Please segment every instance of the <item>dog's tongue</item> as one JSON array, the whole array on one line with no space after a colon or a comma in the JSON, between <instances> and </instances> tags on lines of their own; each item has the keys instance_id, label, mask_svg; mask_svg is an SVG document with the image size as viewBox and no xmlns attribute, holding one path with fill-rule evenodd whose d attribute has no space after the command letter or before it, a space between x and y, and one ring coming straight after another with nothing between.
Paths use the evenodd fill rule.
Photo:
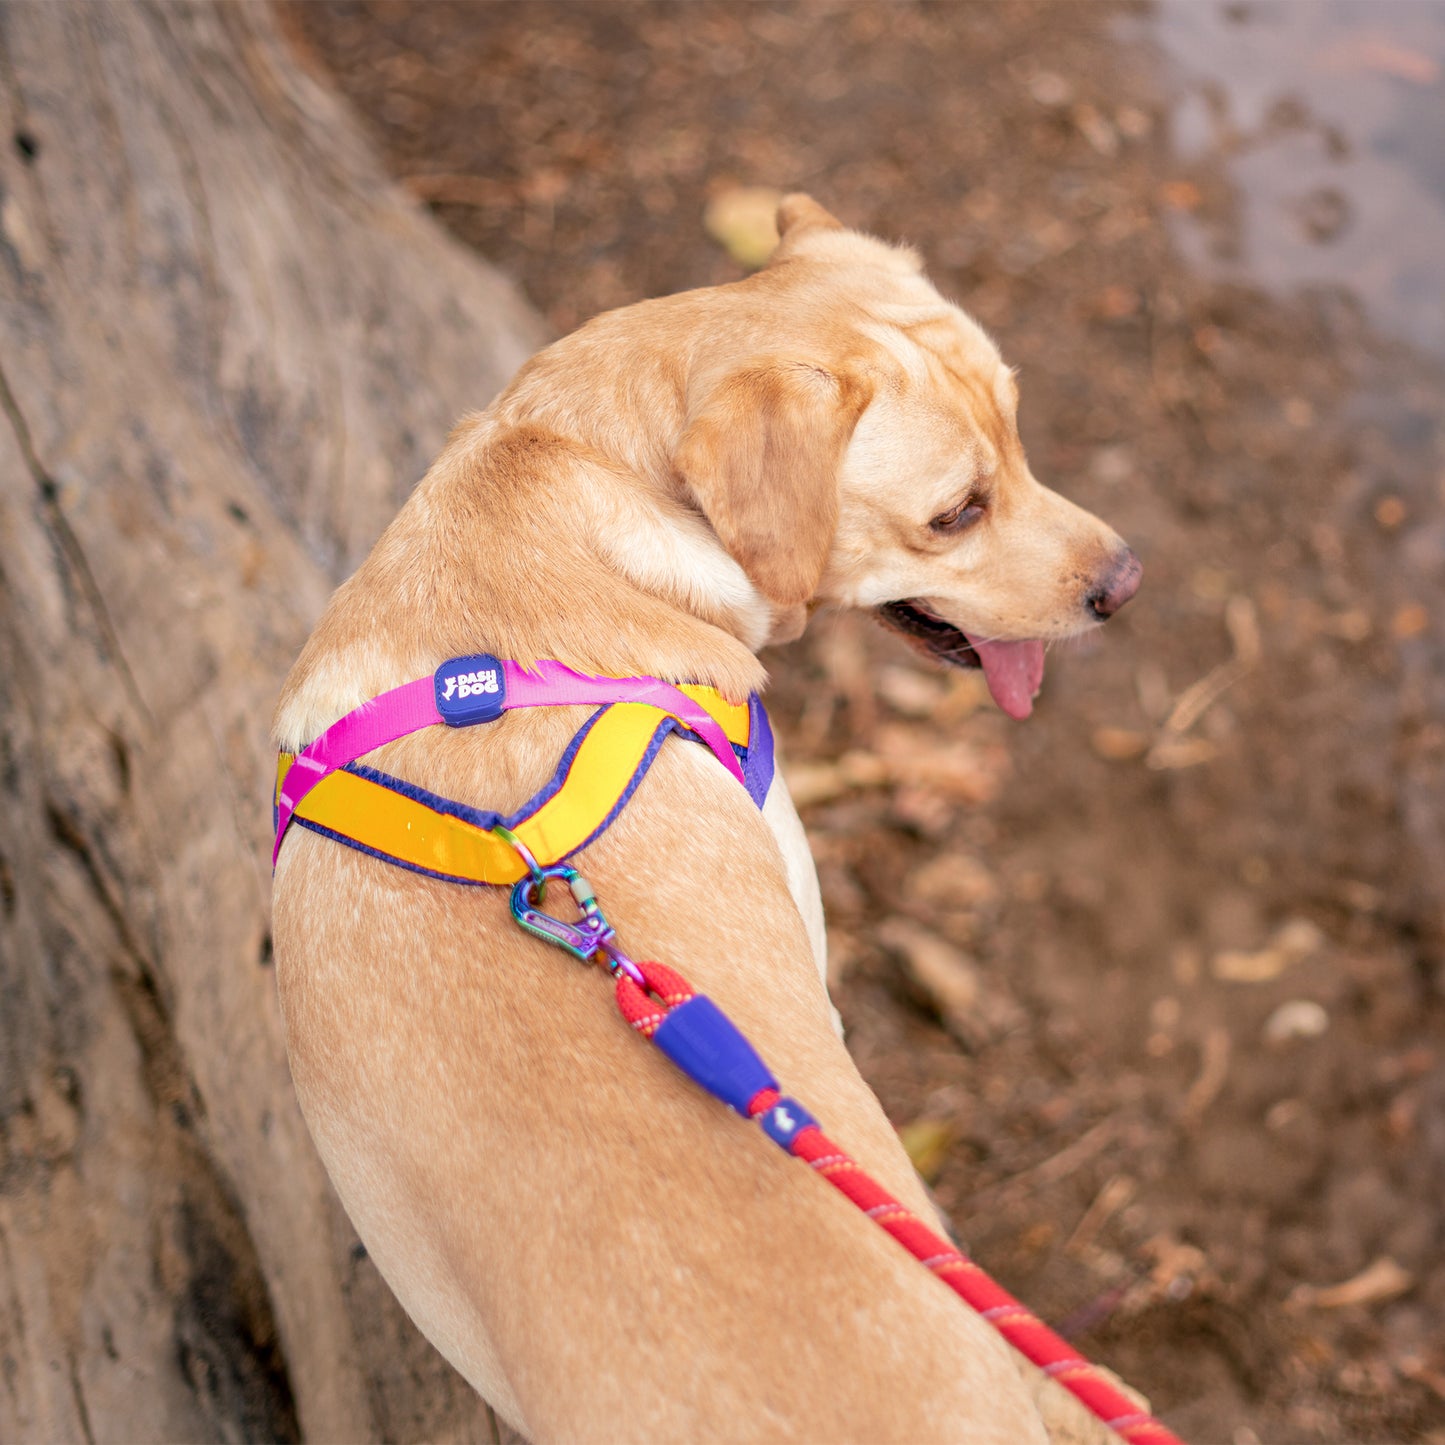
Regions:
<instances>
[{"instance_id":1,"label":"dog's tongue","mask_svg":"<svg viewBox=\"0 0 1445 1445\"><path fill-rule=\"evenodd\" d=\"M1014 719L1022 720L1031 714L1033 699L1039 690L1044 672L1044 644L1037 640L1010 642L987 641L964 634L979 657L993 699L1004 712Z\"/></svg>"}]
</instances>

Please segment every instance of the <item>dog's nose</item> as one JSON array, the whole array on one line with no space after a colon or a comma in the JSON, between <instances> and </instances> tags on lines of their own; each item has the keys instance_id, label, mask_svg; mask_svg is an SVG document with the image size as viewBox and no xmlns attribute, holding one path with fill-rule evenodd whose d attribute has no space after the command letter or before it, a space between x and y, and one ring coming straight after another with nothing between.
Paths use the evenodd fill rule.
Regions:
<instances>
[{"instance_id":1,"label":"dog's nose","mask_svg":"<svg viewBox=\"0 0 1445 1445\"><path fill-rule=\"evenodd\" d=\"M1142 563L1132 550L1126 549L1121 559L1116 562L1103 584L1086 598L1086 607L1098 621L1111 617L1131 599L1137 591L1142 577Z\"/></svg>"}]
</instances>

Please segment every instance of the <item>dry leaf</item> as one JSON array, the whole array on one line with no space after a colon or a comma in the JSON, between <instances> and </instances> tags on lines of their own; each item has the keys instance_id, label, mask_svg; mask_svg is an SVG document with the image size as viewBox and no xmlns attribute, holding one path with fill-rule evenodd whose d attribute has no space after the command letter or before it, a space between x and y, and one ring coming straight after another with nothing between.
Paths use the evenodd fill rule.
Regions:
<instances>
[{"instance_id":1,"label":"dry leaf","mask_svg":"<svg viewBox=\"0 0 1445 1445\"><path fill-rule=\"evenodd\" d=\"M907 919L896 915L885 920L878 930L879 941L902 958L911 977L935 1008L946 1027L966 1047L979 1049L1001 1034L1018 1026L1022 1016L1018 1005L998 986L988 986L971 960L959 949Z\"/></svg>"},{"instance_id":2,"label":"dry leaf","mask_svg":"<svg viewBox=\"0 0 1445 1445\"><path fill-rule=\"evenodd\" d=\"M776 189L755 187L732 187L716 193L706 206L703 222L708 235L724 247L733 259L750 270L764 266L780 241L775 218L783 194Z\"/></svg>"},{"instance_id":3,"label":"dry leaf","mask_svg":"<svg viewBox=\"0 0 1445 1445\"><path fill-rule=\"evenodd\" d=\"M953 1127L946 1121L921 1118L901 1127L898 1131L900 1141L918 1174L929 1184L935 1182L945 1162L954 1137Z\"/></svg>"},{"instance_id":4,"label":"dry leaf","mask_svg":"<svg viewBox=\"0 0 1445 1445\"><path fill-rule=\"evenodd\" d=\"M1292 961L1288 953L1276 948L1268 947L1262 950L1251 952L1227 949L1216 955L1211 964L1211 974L1222 981L1244 983L1259 983L1271 981L1282 973Z\"/></svg>"},{"instance_id":5,"label":"dry leaf","mask_svg":"<svg viewBox=\"0 0 1445 1445\"><path fill-rule=\"evenodd\" d=\"M975 803L989 801L997 793L1000 772L1007 761L1006 755L996 750L988 754L964 741L938 738L933 728L896 724L880 727L874 737L878 751L886 762L891 778L897 783L921 787L958 801Z\"/></svg>"},{"instance_id":6,"label":"dry leaf","mask_svg":"<svg viewBox=\"0 0 1445 1445\"><path fill-rule=\"evenodd\" d=\"M461 173L421 173L401 177L401 184L414 197L423 203L471 206L483 208L501 208L516 202L512 187L488 177Z\"/></svg>"},{"instance_id":7,"label":"dry leaf","mask_svg":"<svg viewBox=\"0 0 1445 1445\"><path fill-rule=\"evenodd\" d=\"M897 666L885 666L878 671L876 679L877 694L896 711L911 718L926 718L932 715L943 698L944 686L940 678L926 675L912 668Z\"/></svg>"},{"instance_id":8,"label":"dry leaf","mask_svg":"<svg viewBox=\"0 0 1445 1445\"><path fill-rule=\"evenodd\" d=\"M1389 75L1423 87L1433 86L1441 78L1440 62L1426 52L1411 48L1379 35L1358 34L1346 37L1324 51L1316 60L1322 70L1350 73L1354 71L1371 72Z\"/></svg>"},{"instance_id":9,"label":"dry leaf","mask_svg":"<svg viewBox=\"0 0 1445 1445\"><path fill-rule=\"evenodd\" d=\"M1252 667L1259 659L1262 649L1257 612L1251 599L1243 594L1230 597L1225 609L1225 624L1230 636L1236 661L1243 667Z\"/></svg>"},{"instance_id":10,"label":"dry leaf","mask_svg":"<svg viewBox=\"0 0 1445 1445\"><path fill-rule=\"evenodd\" d=\"M1134 730L1116 727L1099 727L1091 734L1091 743L1097 755L1109 761L1130 761L1142 757L1149 751L1150 740L1147 734Z\"/></svg>"},{"instance_id":11,"label":"dry leaf","mask_svg":"<svg viewBox=\"0 0 1445 1445\"><path fill-rule=\"evenodd\" d=\"M1162 184L1159 194L1164 203L1172 209L1190 211L1198 209L1202 202L1202 193L1197 185L1188 180L1178 180Z\"/></svg>"},{"instance_id":12,"label":"dry leaf","mask_svg":"<svg viewBox=\"0 0 1445 1445\"><path fill-rule=\"evenodd\" d=\"M1362 609L1350 609L1326 617L1321 624L1322 630L1345 641L1358 643L1367 639L1373 629L1372 621L1368 612Z\"/></svg>"},{"instance_id":13,"label":"dry leaf","mask_svg":"<svg viewBox=\"0 0 1445 1445\"><path fill-rule=\"evenodd\" d=\"M1096 152L1106 157L1113 157L1119 150L1119 137L1114 125L1093 106L1087 103L1081 103L1074 109L1073 119L1080 132Z\"/></svg>"},{"instance_id":14,"label":"dry leaf","mask_svg":"<svg viewBox=\"0 0 1445 1445\"><path fill-rule=\"evenodd\" d=\"M1080 1257L1091 1249L1100 1232L1116 1212L1132 1201L1137 1192L1137 1181L1127 1174L1117 1174L1110 1177L1087 1210L1065 1245L1065 1252Z\"/></svg>"},{"instance_id":15,"label":"dry leaf","mask_svg":"<svg viewBox=\"0 0 1445 1445\"><path fill-rule=\"evenodd\" d=\"M978 971L960 950L906 919L895 916L884 920L878 931L880 941L903 958L914 980L923 988L947 1023L960 1023L968 1034L976 1033L977 1026L973 1017L980 991Z\"/></svg>"},{"instance_id":16,"label":"dry leaf","mask_svg":"<svg viewBox=\"0 0 1445 1445\"><path fill-rule=\"evenodd\" d=\"M1148 767L1154 770L1177 770L1195 766L1212 761L1218 754L1218 749L1213 743L1205 739L1189 738L1170 738L1166 737L1154 745L1146 760Z\"/></svg>"},{"instance_id":17,"label":"dry leaf","mask_svg":"<svg viewBox=\"0 0 1445 1445\"><path fill-rule=\"evenodd\" d=\"M1361 880L1345 879L1338 882L1335 889L1337 895L1350 909L1364 913L1371 913L1380 910L1384 902L1384 893L1378 888Z\"/></svg>"},{"instance_id":18,"label":"dry leaf","mask_svg":"<svg viewBox=\"0 0 1445 1445\"><path fill-rule=\"evenodd\" d=\"M1200 1073L1187 1094L1181 1113L1181 1120L1188 1128L1196 1125L1220 1092L1227 1081L1232 1044L1228 1030L1216 1025L1208 1031L1202 1044Z\"/></svg>"},{"instance_id":19,"label":"dry leaf","mask_svg":"<svg viewBox=\"0 0 1445 1445\"><path fill-rule=\"evenodd\" d=\"M965 853L952 852L940 854L930 859L909 876L906 889L910 900L937 907L950 908L974 908L986 906L996 901L999 891L998 879L976 858Z\"/></svg>"},{"instance_id":20,"label":"dry leaf","mask_svg":"<svg viewBox=\"0 0 1445 1445\"><path fill-rule=\"evenodd\" d=\"M1317 951L1325 940L1321 932L1309 919L1295 918L1288 921L1279 928L1264 949L1257 951L1226 950L1219 953L1211 963L1211 974L1223 981L1245 983L1267 982L1279 976L1290 966L1303 961Z\"/></svg>"},{"instance_id":21,"label":"dry leaf","mask_svg":"<svg viewBox=\"0 0 1445 1445\"><path fill-rule=\"evenodd\" d=\"M1236 658L1219 665L1184 691L1175 703L1165 725L1166 731L1176 736L1186 733L1204 714L1224 692L1243 676L1246 666Z\"/></svg>"},{"instance_id":22,"label":"dry leaf","mask_svg":"<svg viewBox=\"0 0 1445 1445\"><path fill-rule=\"evenodd\" d=\"M1400 640L1407 640L1423 633L1429 627L1429 614L1423 605L1416 603L1401 606L1393 616L1391 622L1391 635Z\"/></svg>"},{"instance_id":23,"label":"dry leaf","mask_svg":"<svg viewBox=\"0 0 1445 1445\"><path fill-rule=\"evenodd\" d=\"M850 792L865 788L880 786L889 780L889 770L885 761L871 753L853 751L834 762L792 764L784 768L785 780L796 807L801 808L833 800Z\"/></svg>"},{"instance_id":24,"label":"dry leaf","mask_svg":"<svg viewBox=\"0 0 1445 1445\"><path fill-rule=\"evenodd\" d=\"M1382 1256L1349 1280L1329 1287L1299 1286L1290 1294L1290 1303L1297 1306L1329 1309L1381 1303L1398 1297L1414 1287L1415 1277L1388 1256Z\"/></svg>"},{"instance_id":25,"label":"dry leaf","mask_svg":"<svg viewBox=\"0 0 1445 1445\"><path fill-rule=\"evenodd\" d=\"M1379 525L1387 530L1395 530L1406 520L1407 510L1404 502L1399 496L1389 495L1379 501L1374 510L1374 516Z\"/></svg>"},{"instance_id":26,"label":"dry leaf","mask_svg":"<svg viewBox=\"0 0 1445 1445\"><path fill-rule=\"evenodd\" d=\"M1072 99L1074 92L1072 85L1062 77L1053 72L1040 70L1028 81L1028 89L1031 96L1037 103L1048 108L1055 108L1065 105Z\"/></svg>"},{"instance_id":27,"label":"dry leaf","mask_svg":"<svg viewBox=\"0 0 1445 1445\"><path fill-rule=\"evenodd\" d=\"M989 701L990 696L985 678L980 670L954 671L947 679L947 692L934 717L935 724L941 727L947 727L960 722L974 713Z\"/></svg>"},{"instance_id":28,"label":"dry leaf","mask_svg":"<svg viewBox=\"0 0 1445 1445\"><path fill-rule=\"evenodd\" d=\"M1176 1280L1187 1278L1191 1279L1203 1273L1207 1265L1207 1257L1200 1248L1182 1241L1167 1233L1160 1233L1145 1243L1142 1251L1154 1261L1150 1274L1151 1282L1161 1291L1167 1293Z\"/></svg>"},{"instance_id":29,"label":"dry leaf","mask_svg":"<svg viewBox=\"0 0 1445 1445\"><path fill-rule=\"evenodd\" d=\"M1134 106L1127 105L1120 107L1115 116L1115 123L1120 133L1132 139L1141 139L1147 136L1153 128L1153 118L1144 110Z\"/></svg>"},{"instance_id":30,"label":"dry leaf","mask_svg":"<svg viewBox=\"0 0 1445 1445\"><path fill-rule=\"evenodd\" d=\"M1325 942L1325 934L1308 918L1296 917L1288 920L1277 930L1271 942L1274 947L1284 950L1295 962L1302 962L1320 949Z\"/></svg>"}]
</instances>

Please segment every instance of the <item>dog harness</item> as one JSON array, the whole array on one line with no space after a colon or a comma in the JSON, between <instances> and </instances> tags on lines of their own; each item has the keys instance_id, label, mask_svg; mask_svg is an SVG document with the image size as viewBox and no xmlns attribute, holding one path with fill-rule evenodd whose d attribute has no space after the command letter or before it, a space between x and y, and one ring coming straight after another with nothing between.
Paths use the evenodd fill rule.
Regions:
<instances>
[{"instance_id":1,"label":"dog harness","mask_svg":"<svg viewBox=\"0 0 1445 1445\"><path fill-rule=\"evenodd\" d=\"M1129 1445L1182 1445L1178 1438L1126 1396L950 1242L942 1238L860 1168L798 1100L784 1095L766 1064L720 1008L669 967L627 957L587 881L563 860L600 836L623 808L669 734L704 742L761 809L772 780L775 759L769 722L757 696L735 705L711 687L669 684L648 676L622 679L585 676L551 660L523 666L478 653L450 660L434 674L371 699L328 729L300 753L280 756L275 794L275 859L291 822L389 862L450 882L511 885L511 911L519 926L588 962L599 961L614 978L616 1004L625 1021L697 1083L764 1131L785 1152L809 1165ZM361 755L432 724L462 727L491 722L511 707L601 705L573 736L551 781L511 818L455 802L358 763ZM581 916L571 923L543 910L550 881L564 884Z\"/></svg>"},{"instance_id":2,"label":"dog harness","mask_svg":"<svg viewBox=\"0 0 1445 1445\"><path fill-rule=\"evenodd\" d=\"M736 705L708 685L673 685L651 677L613 678L587 676L549 659L528 667L484 653L453 658L426 677L373 698L338 721L298 754L280 753L276 782L274 865L291 822L399 866L457 884L512 884L529 873L513 837L540 866L554 865L593 842L618 817L670 734L704 742L761 809L772 781L775 757L769 720L757 694ZM448 799L356 761L374 749L429 725L464 727L491 722L507 710L523 707L601 704L570 740L551 781L510 817Z\"/></svg>"}]
</instances>

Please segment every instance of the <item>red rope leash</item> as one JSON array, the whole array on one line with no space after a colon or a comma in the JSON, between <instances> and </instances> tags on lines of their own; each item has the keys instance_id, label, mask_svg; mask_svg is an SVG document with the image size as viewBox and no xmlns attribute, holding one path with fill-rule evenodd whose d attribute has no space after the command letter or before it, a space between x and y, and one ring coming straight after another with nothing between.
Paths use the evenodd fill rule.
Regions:
<instances>
[{"instance_id":1,"label":"red rope leash","mask_svg":"<svg viewBox=\"0 0 1445 1445\"><path fill-rule=\"evenodd\" d=\"M616 979L616 1002L623 1016L634 1029L660 1046L686 1072L748 1117L757 1119L770 1136L796 1158L803 1160L899 1243L986 1320L1018 1351L1069 1390L1086 1408L1131 1445L1183 1445L1179 1438L1131 1400L978 1266L932 1230L876 1182L851 1157L823 1134L816 1121L795 1101L783 1097L765 1067L729 1021L705 996L697 995L681 975L657 963L637 961L635 967L645 981L645 990L619 968ZM767 1081L743 1098L741 1092L762 1081ZM668 1025L681 1037L669 1036Z\"/></svg>"},{"instance_id":2,"label":"red rope leash","mask_svg":"<svg viewBox=\"0 0 1445 1445\"><path fill-rule=\"evenodd\" d=\"M1183 1445L1179 1438L1136 1405L976 1264L925 1225L822 1133L817 1121L797 1100L781 1095L777 1081L743 1035L710 999L695 992L684 977L659 963L634 961L623 954L589 884L569 865L540 868L518 839L499 827L498 831L520 854L531 872L512 888L511 911L521 927L569 951L584 962L601 957L616 980L616 1003L625 1020L694 1080L741 1115L756 1120L772 1141L809 1165L926 1266L1021 1353L1075 1395L1088 1410L1131 1445ZM555 878L565 882L582 916L570 925L540 910L548 881Z\"/></svg>"}]
</instances>

